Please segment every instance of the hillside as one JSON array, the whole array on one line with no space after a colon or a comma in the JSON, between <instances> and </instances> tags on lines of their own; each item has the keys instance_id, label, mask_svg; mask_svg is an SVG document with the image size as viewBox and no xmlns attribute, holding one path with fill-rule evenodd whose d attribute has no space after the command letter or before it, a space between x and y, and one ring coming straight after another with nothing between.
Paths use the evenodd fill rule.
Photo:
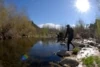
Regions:
<instances>
[{"instance_id":1,"label":"hillside","mask_svg":"<svg viewBox=\"0 0 100 67\"><path fill-rule=\"evenodd\" d=\"M35 29L40 29L33 21L29 21L32 23L33 27L37 28Z\"/></svg>"}]
</instances>

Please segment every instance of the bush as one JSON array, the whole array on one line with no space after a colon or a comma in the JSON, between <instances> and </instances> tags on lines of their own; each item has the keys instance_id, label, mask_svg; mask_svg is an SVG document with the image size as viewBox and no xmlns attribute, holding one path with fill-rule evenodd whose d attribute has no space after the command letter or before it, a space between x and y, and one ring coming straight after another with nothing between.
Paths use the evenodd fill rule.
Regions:
<instances>
[{"instance_id":1,"label":"bush","mask_svg":"<svg viewBox=\"0 0 100 67\"><path fill-rule=\"evenodd\" d=\"M93 64L94 60L93 56L89 56L91 57L83 58L82 60L84 65L85 63L86 67L93 67Z\"/></svg>"},{"instance_id":2,"label":"bush","mask_svg":"<svg viewBox=\"0 0 100 67\"><path fill-rule=\"evenodd\" d=\"M98 66L99 67L100 67L100 57L96 56L95 58L94 56L95 61Z\"/></svg>"},{"instance_id":3,"label":"bush","mask_svg":"<svg viewBox=\"0 0 100 67\"><path fill-rule=\"evenodd\" d=\"M32 23L26 14L27 13L24 13L23 9L22 12L19 12L15 7L11 6L7 5L9 6L5 6L5 3L4 5L2 1L2 7L1 5L0 7L0 35L1 39L8 39L9 37L12 38L22 37L23 35L27 36L34 35L36 31L36 28L33 24L35 23ZM1 4L1 3L0 1L0 6Z\"/></svg>"},{"instance_id":4,"label":"bush","mask_svg":"<svg viewBox=\"0 0 100 67\"><path fill-rule=\"evenodd\" d=\"M97 67L100 67L100 57L97 56L90 56L90 57L84 58L82 60L84 65L85 63L86 67L95 67L95 63L97 64ZM95 63L94 62L95 62Z\"/></svg>"},{"instance_id":5,"label":"bush","mask_svg":"<svg viewBox=\"0 0 100 67\"><path fill-rule=\"evenodd\" d=\"M73 49L73 54L75 54L75 55L79 52L79 48L77 47Z\"/></svg>"}]
</instances>

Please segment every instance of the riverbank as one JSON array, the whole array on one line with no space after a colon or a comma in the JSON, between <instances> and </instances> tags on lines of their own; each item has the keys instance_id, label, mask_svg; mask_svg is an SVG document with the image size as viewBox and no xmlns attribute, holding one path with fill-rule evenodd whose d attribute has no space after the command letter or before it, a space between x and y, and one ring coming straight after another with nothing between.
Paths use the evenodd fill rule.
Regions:
<instances>
[{"instance_id":1,"label":"riverbank","mask_svg":"<svg viewBox=\"0 0 100 67\"><path fill-rule=\"evenodd\" d=\"M77 44L75 45L78 49L79 47L79 52L78 50L76 54L73 54L73 49L72 51L68 51L64 50L66 51L62 50L64 51L60 51L56 54L59 56L60 54L61 59L62 57L61 61L60 61L57 63L50 62L50 64L54 66L63 67L63 66L66 67L100 67L100 63L99 65L100 61L100 58L99 60L100 57L99 58L100 55L100 44L95 41L97 40L93 39L86 39L82 40L74 40L74 44L75 43ZM98 61L96 60L94 59L98 59Z\"/></svg>"},{"instance_id":2,"label":"riverbank","mask_svg":"<svg viewBox=\"0 0 100 67\"><path fill-rule=\"evenodd\" d=\"M84 39L84 42L81 40L80 39L75 39L75 40L73 40L73 43L75 44L76 47L79 48L79 50L76 49L75 50L72 50L72 48L71 48L71 51L67 51L63 49L67 49L66 45L63 43L63 44L60 44L60 43L56 42L56 39L54 39L52 38L50 39L50 38L41 38L41 39L35 39L36 38L28 37L28 38L26 37L25 38L21 38L16 40L16 39L10 39L10 40L2 40L2 42L0 42L1 45L0 45L0 53L1 54L0 57L1 57L1 62L0 62L2 66L4 66L4 67L8 66L8 67L22 67L22 66L20 66L22 62L23 65L26 65L26 67L27 67L27 62L29 62L29 64L28 65L30 65L31 66L33 64L34 67L34 64L39 66L44 65L44 67L46 66L45 62L49 64L47 64L48 67L56 66L59 67L60 66L60 67L67 66L73 63L72 67L74 65L74 67L75 67L75 65L78 66L79 64L81 64L80 60L77 59L79 58L78 53L80 53L82 48L83 50L87 50L88 47L89 51L86 51L90 53L91 52L92 53L92 51L94 51L94 46L97 49L98 48L99 50L100 46L99 43L95 42L95 40L88 40L88 39ZM22 56L25 56L25 58L27 59L27 62L23 64L23 62L20 61L20 59ZM31 50L31 54L29 56L29 53L28 52ZM78 52L78 53L73 53L73 51L75 52ZM91 46L93 46L93 50ZM58 52L60 55L58 56ZM55 62L52 62L52 61L55 61ZM85 49L83 49L84 47ZM14 57L13 59L12 57ZM29 59L31 60L29 61ZM35 61L33 62L33 60ZM20 62L20 65L19 62ZM31 57L30 56L31 55ZM74 65L74 64L76 64ZM63 51L62 51L63 50ZM92 51L91 51L92 50ZM85 52L85 51L84 51ZM96 53L96 52L95 52ZM91 54L90 54L91 55ZM83 55L84 56L84 55ZM97 55L96 55L97 56ZM91 58L91 57L90 57ZM28 59L27 58L28 58ZM59 59L60 58L60 59ZM58 59L59 59L59 60ZM58 66L57 65L58 65Z\"/></svg>"},{"instance_id":3,"label":"riverbank","mask_svg":"<svg viewBox=\"0 0 100 67\"><path fill-rule=\"evenodd\" d=\"M30 38L43 39L52 39L50 38L56 39L56 35L47 35L49 36L45 35L40 35L36 34L38 35L30 35L24 36L26 35L21 36L17 36L16 34L16 37L10 36L5 37L1 36L0 35L0 40L4 40L15 39L26 38Z\"/></svg>"}]
</instances>

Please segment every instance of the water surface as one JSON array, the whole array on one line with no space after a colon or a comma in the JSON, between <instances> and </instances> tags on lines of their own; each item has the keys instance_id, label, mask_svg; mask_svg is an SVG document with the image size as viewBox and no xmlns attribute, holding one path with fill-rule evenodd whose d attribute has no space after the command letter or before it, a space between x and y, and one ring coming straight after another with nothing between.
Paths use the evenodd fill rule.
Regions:
<instances>
[{"instance_id":1,"label":"water surface","mask_svg":"<svg viewBox=\"0 0 100 67\"><path fill-rule=\"evenodd\" d=\"M45 67L49 66L47 67L51 66L49 64L49 62L56 62L60 61L61 58L56 55L57 52L61 50L67 50L66 46L62 44L56 42L56 40L52 39L33 39L35 38L27 39L28 38L24 39L10 40L3 41L0 41L0 65L4 67Z\"/></svg>"}]
</instances>

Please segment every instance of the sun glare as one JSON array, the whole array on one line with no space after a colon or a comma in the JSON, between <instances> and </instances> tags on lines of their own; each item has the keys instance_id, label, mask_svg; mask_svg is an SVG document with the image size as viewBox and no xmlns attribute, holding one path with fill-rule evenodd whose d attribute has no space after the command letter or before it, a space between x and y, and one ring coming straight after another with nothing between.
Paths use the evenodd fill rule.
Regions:
<instances>
[{"instance_id":1,"label":"sun glare","mask_svg":"<svg viewBox=\"0 0 100 67\"><path fill-rule=\"evenodd\" d=\"M90 5L89 0L76 0L75 5L75 6L78 10L78 11L82 12L86 12L90 9Z\"/></svg>"}]
</instances>

